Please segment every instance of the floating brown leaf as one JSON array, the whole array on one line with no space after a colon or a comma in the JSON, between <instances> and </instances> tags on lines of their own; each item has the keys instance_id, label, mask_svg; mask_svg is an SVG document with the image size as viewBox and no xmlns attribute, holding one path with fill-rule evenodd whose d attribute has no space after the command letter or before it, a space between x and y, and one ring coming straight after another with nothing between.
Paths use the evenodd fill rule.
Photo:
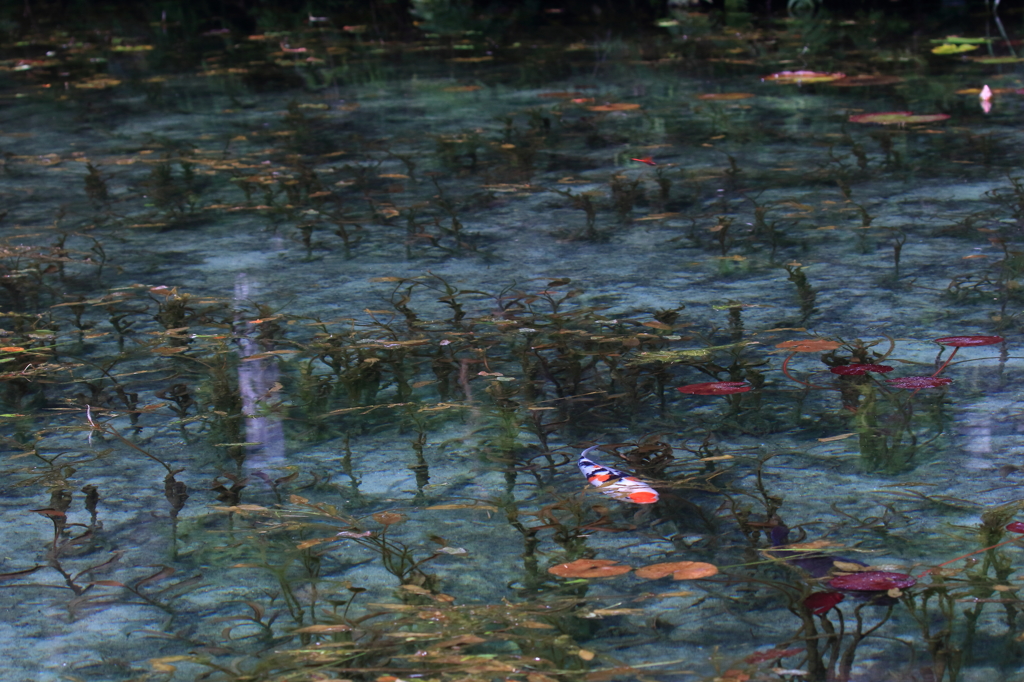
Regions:
<instances>
[{"instance_id":1,"label":"floating brown leaf","mask_svg":"<svg viewBox=\"0 0 1024 682\"><path fill-rule=\"evenodd\" d=\"M581 559L571 562L549 567L548 572L561 577L584 578L589 579L611 577L631 572L632 567L619 564L613 560Z\"/></svg>"},{"instance_id":2,"label":"floating brown leaf","mask_svg":"<svg viewBox=\"0 0 1024 682\"><path fill-rule=\"evenodd\" d=\"M383 512L373 513L372 518L386 527L400 523L405 520L405 516L401 514L392 512L388 512Z\"/></svg>"},{"instance_id":3,"label":"floating brown leaf","mask_svg":"<svg viewBox=\"0 0 1024 682\"><path fill-rule=\"evenodd\" d=\"M712 576L718 574L718 568L710 563L687 561L679 561L654 564L637 569L636 574L639 578L650 579L657 579L671 575L674 580L694 580Z\"/></svg>"},{"instance_id":4,"label":"floating brown leaf","mask_svg":"<svg viewBox=\"0 0 1024 682\"><path fill-rule=\"evenodd\" d=\"M608 104L589 106L587 108L588 110L596 112L615 112L630 111L639 109L641 105L637 103L608 103Z\"/></svg>"},{"instance_id":5,"label":"floating brown leaf","mask_svg":"<svg viewBox=\"0 0 1024 682\"><path fill-rule=\"evenodd\" d=\"M774 347L793 352L819 352L833 350L839 347L841 344L835 341L824 339L800 339L781 342Z\"/></svg>"}]
</instances>

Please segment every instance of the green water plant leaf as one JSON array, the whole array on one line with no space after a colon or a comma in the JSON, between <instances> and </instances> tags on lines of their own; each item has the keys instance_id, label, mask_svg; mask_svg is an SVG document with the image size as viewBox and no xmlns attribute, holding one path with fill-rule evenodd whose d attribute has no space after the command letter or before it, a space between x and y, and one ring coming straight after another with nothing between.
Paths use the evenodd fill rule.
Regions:
<instances>
[{"instance_id":1,"label":"green water plant leaf","mask_svg":"<svg viewBox=\"0 0 1024 682\"><path fill-rule=\"evenodd\" d=\"M931 52L939 55L958 54L974 50L978 48L978 45L966 44L959 44L945 43L932 49Z\"/></svg>"},{"instance_id":2,"label":"green water plant leaf","mask_svg":"<svg viewBox=\"0 0 1024 682\"><path fill-rule=\"evenodd\" d=\"M953 35L955 36L946 36L945 38L933 39L929 42L935 43L950 44L984 44L992 41L992 38L980 37L962 37Z\"/></svg>"},{"instance_id":3,"label":"green water plant leaf","mask_svg":"<svg viewBox=\"0 0 1024 682\"><path fill-rule=\"evenodd\" d=\"M665 363L686 362L696 359L707 359L716 351L724 351L740 349L752 345L758 345L760 342L744 341L737 343L693 349L663 350L640 352L635 359L628 360L629 365L634 365L657 362Z\"/></svg>"},{"instance_id":4,"label":"green water plant leaf","mask_svg":"<svg viewBox=\"0 0 1024 682\"><path fill-rule=\"evenodd\" d=\"M784 71L771 74L762 78L762 81L768 81L781 84L796 84L800 85L805 84L830 82L845 78L847 74L840 72L830 73L805 70L799 70L795 71Z\"/></svg>"},{"instance_id":5,"label":"green water plant leaf","mask_svg":"<svg viewBox=\"0 0 1024 682\"><path fill-rule=\"evenodd\" d=\"M848 120L853 123L870 123L886 125L900 125L937 122L949 119L951 115L945 114L932 114L928 115L914 114L911 112L902 111L900 112L868 113L863 114L851 115Z\"/></svg>"},{"instance_id":6,"label":"green water plant leaf","mask_svg":"<svg viewBox=\"0 0 1024 682\"><path fill-rule=\"evenodd\" d=\"M988 56L984 57L971 57L971 61L982 64L1003 64L1024 62L1024 57L1004 56Z\"/></svg>"}]
</instances>

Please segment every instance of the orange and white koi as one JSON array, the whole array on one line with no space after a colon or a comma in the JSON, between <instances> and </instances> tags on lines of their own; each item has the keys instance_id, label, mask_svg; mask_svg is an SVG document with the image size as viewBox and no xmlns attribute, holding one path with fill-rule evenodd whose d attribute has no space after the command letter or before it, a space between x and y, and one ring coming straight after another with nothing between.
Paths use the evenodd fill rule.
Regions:
<instances>
[{"instance_id":1,"label":"orange and white koi","mask_svg":"<svg viewBox=\"0 0 1024 682\"><path fill-rule=\"evenodd\" d=\"M600 446L594 446L584 450L578 458L577 465L590 484L598 487L604 493L616 499L641 504L652 504L658 501L659 495L655 489L637 478L615 469L598 464L589 458L589 453Z\"/></svg>"}]
</instances>

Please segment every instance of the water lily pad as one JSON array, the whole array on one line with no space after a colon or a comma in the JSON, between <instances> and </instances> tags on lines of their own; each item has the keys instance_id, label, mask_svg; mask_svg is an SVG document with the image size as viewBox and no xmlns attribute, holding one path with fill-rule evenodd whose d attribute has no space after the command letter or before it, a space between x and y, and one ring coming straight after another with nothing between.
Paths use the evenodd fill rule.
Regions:
<instances>
[{"instance_id":1,"label":"water lily pad","mask_svg":"<svg viewBox=\"0 0 1024 682\"><path fill-rule=\"evenodd\" d=\"M866 571L845 575L838 576L829 580L829 586L835 589L853 591L887 591L893 589L903 589L911 587L916 584L916 580L910 575L901 573L882 571Z\"/></svg>"},{"instance_id":2,"label":"water lily pad","mask_svg":"<svg viewBox=\"0 0 1024 682\"><path fill-rule=\"evenodd\" d=\"M632 567L619 564L613 560L581 559L572 562L555 565L549 568L548 572L554 575L562 577L581 578L589 579L611 577L631 572Z\"/></svg>"},{"instance_id":3,"label":"water lily pad","mask_svg":"<svg viewBox=\"0 0 1024 682\"><path fill-rule=\"evenodd\" d=\"M730 92L728 93L706 93L697 96L697 99L703 100L720 101L730 101L751 98L755 96L754 94L741 92Z\"/></svg>"},{"instance_id":4,"label":"water lily pad","mask_svg":"<svg viewBox=\"0 0 1024 682\"><path fill-rule=\"evenodd\" d=\"M945 377L923 376L906 376L886 380L886 383L897 388L915 389L932 388L948 385L952 383L952 379Z\"/></svg>"},{"instance_id":5,"label":"water lily pad","mask_svg":"<svg viewBox=\"0 0 1024 682\"><path fill-rule=\"evenodd\" d=\"M970 57L970 61L982 64L1003 64L1024 62L1024 57L1002 56L987 56L983 57Z\"/></svg>"},{"instance_id":6,"label":"water lily pad","mask_svg":"<svg viewBox=\"0 0 1024 682\"><path fill-rule=\"evenodd\" d=\"M671 575L674 580L694 580L712 576L718 574L718 568L712 564L702 562L684 561L654 564L636 569L636 575L641 578L648 579L659 579Z\"/></svg>"},{"instance_id":7,"label":"water lily pad","mask_svg":"<svg viewBox=\"0 0 1024 682\"><path fill-rule=\"evenodd\" d=\"M886 125L900 125L937 122L949 119L951 115L945 114L935 114L923 115L905 111L899 112L870 113L851 115L848 120L853 123L870 123Z\"/></svg>"},{"instance_id":8,"label":"water lily pad","mask_svg":"<svg viewBox=\"0 0 1024 682\"><path fill-rule=\"evenodd\" d=\"M784 71L771 74L762 78L763 81L768 81L783 84L803 84L833 82L845 78L846 74L839 72L831 73L806 70L800 70L796 71Z\"/></svg>"},{"instance_id":9,"label":"water lily pad","mask_svg":"<svg viewBox=\"0 0 1024 682\"><path fill-rule=\"evenodd\" d=\"M816 615L822 615L830 610L846 598L843 594L836 592L818 592L810 595L804 600L804 604Z\"/></svg>"},{"instance_id":10,"label":"water lily pad","mask_svg":"<svg viewBox=\"0 0 1024 682\"><path fill-rule=\"evenodd\" d=\"M996 336L975 335L973 336L954 336L938 338L933 341L944 346L959 347L963 347L993 345L1003 342L1004 338L1000 336Z\"/></svg>"},{"instance_id":11,"label":"water lily pad","mask_svg":"<svg viewBox=\"0 0 1024 682\"><path fill-rule=\"evenodd\" d=\"M762 78L763 81L768 81L783 84L799 84L822 83L830 82L845 78L847 74L839 72L829 73L804 70L796 71L784 71L771 74Z\"/></svg>"},{"instance_id":12,"label":"water lily pad","mask_svg":"<svg viewBox=\"0 0 1024 682\"><path fill-rule=\"evenodd\" d=\"M824 339L799 339L782 342L778 344L774 347L793 352L819 352L833 350L839 348L841 344L835 341Z\"/></svg>"},{"instance_id":13,"label":"water lily pad","mask_svg":"<svg viewBox=\"0 0 1024 682\"><path fill-rule=\"evenodd\" d=\"M847 365L837 366L830 368L830 372L834 374L848 376L859 376L870 372L883 373L893 371L894 367L884 365L861 363L853 363Z\"/></svg>"},{"instance_id":14,"label":"water lily pad","mask_svg":"<svg viewBox=\"0 0 1024 682\"><path fill-rule=\"evenodd\" d=\"M751 385L745 382L706 382L677 387L677 390L683 393L697 395L725 395L751 391Z\"/></svg>"},{"instance_id":15,"label":"water lily pad","mask_svg":"<svg viewBox=\"0 0 1024 682\"><path fill-rule=\"evenodd\" d=\"M963 37L954 35L938 39L932 39L931 43L954 44L984 44L992 41L992 38L982 37Z\"/></svg>"},{"instance_id":16,"label":"water lily pad","mask_svg":"<svg viewBox=\"0 0 1024 682\"><path fill-rule=\"evenodd\" d=\"M931 50L932 53L940 55L958 54L978 49L979 45L967 44L958 44L946 43L936 47Z\"/></svg>"},{"instance_id":17,"label":"water lily pad","mask_svg":"<svg viewBox=\"0 0 1024 682\"><path fill-rule=\"evenodd\" d=\"M630 111L640 109L641 105L638 103L611 103L607 104L586 107L591 111L600 112L613 112Z\"/></svg>"},{"instance_id":18,"label":"water lily pad","mask_svg":"<svg viewBox=\"0 0 1024 682\"><path fill-rule=\"evenodd\" d=\"M904 79L898 76L891 75L869 74L862 74L864 75L850 76L830 82L831 85L837 87L854 87L877 86L891 85L904 82Z\"/></svg>"}]
</instances>

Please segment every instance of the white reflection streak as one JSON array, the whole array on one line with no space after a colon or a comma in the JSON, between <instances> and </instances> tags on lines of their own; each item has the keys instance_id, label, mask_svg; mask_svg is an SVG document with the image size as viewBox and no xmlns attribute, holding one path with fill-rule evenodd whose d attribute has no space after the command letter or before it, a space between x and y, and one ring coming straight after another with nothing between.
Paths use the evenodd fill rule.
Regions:
<instances>
[{"instance_id":1,"label":"white reflection streak","mask_svg":"<svg viewBox=\"0 0 1024 682\"><path fill-rule=\"evenodd\" d=\"M966 421L960 429L966 440L964 449L970 456L965 466L969 469L978 469L991 468L992 464L993 450L992 438L993 422L988 412L975 412L966 414Z\"/></svg>"},{"instance_id":2,"label":"white reflection streak","mask_svg":"<svg viewBox=\"0 0 1024 682\"><path fill-rule=\"evenodd\" d=\"M271 391L279 376L276 364L271 357L245 361L247 357L271 349L261 347L258 341L251 337L253 328L244 317L244 304L250 300L250 283L245 273L237 273L235 287L236 314L235 319L235 331L239 346L239 353L243 360L239 365L238 376L240 393L243 401L242 411L245 422L247 443L258 443L247 447L247 464L257 468L282 465L285 458L283 428L280 418L270 410L261 407L261 402L275 395Z\"/></svg>"}]
</instances>

